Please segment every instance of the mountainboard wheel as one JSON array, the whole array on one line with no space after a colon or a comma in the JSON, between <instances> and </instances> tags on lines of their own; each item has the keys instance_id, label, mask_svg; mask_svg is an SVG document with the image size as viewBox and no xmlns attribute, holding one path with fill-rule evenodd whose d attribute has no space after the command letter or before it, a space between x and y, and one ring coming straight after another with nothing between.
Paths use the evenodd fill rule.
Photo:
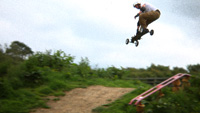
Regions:
<instances>
[{"instance_id":1,"label":"mountainboard wheel","mask_svg":"<svg viewBox=\"0 0 200 113\"><path fill-rule=\"evenodd\" d=\"M129 44L129 39L126 39L126 45Z\"/></svg>"},{"instance_id":2,"label":"mountainboard wheel","mask_svg":"<svg viewBox=\"0 0 200 113\"><path fill-rule=\"evenodd\" d=\"M151 37L154 33L154 30L151 30L150 33Z\"/></svg>"},{"instance_id":3,"label":"mountainboard wheel","mask_svg":"<svg viewBox=\"0 0 200 113\"><path fill-rule=\"evenodd\" d=\"M139 41L137 39L135 42L135 46L137 47L139 45Z\"/></svg>"}]
</instances>

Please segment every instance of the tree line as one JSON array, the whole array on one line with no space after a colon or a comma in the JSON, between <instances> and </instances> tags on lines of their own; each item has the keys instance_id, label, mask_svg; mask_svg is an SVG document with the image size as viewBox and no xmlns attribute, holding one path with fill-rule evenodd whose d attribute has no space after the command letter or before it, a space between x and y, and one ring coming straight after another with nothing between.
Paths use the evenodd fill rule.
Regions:
<instances>
[{"instance_id":1,"label":"tree line","mask_svg":"<svg viewBox=\"0 0 200 113\"><path fill-rule=\"evenodd\" d=\"M44 84L46 80L45 77L48 76L48 72L54 71L63 73L69 79L74 77L89 78L94 78L99 77L97 78L119 79L123 79L129 77L169 77L174 75L178 73L188 73L192 74L199 75L200 69L200 64L192 65L188 65L186 69L178 67L175 67L171 70L169 66L166 66L151 64L151 66L146 68L126 68L120 67L122 68L117 68L113 66L106 68L92 68L89 63L90 63L89 58L81 58L81 61L78 63L74 63L75 57L65 53L64 51L60 50L53 52L50 49L45 52L33 52L27 45L22 42L17 41L13 41L8 47L6 44L4 46L0 45L0 88L1 92L0 97L4 97L7 96L7 89L11 88L15 89L25 87L31 87L40 85Z\"/></svg>"}]
</instances>

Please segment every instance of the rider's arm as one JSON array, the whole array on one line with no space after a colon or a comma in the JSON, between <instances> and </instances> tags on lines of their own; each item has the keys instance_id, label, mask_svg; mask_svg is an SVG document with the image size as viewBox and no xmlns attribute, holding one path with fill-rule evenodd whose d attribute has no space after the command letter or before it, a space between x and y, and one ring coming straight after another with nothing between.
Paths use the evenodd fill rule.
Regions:
<instances>
[{"instance_id":1,"label":"rider's arm","mask_svg":"<svg viewBox=\"0 0 200 113\"><path fill-rule=\"evenodd\" d=\"M134 18L136 19L142 12L141 10L137 15L136 14Z\"/></svg>"},{"instance_id":2,"label":"rider's arm","mask_svg":"<svg viewBox=\"0 0 200 113\"><path fill-rule=\"evenodd\" d=\"M141 12L144 12L146 9L146 4L143 4L141 8L140 9Z\"/></svg>"},{"instance_id":3,"label":"rider's arm","mask_svg":"<svg viewBox=\"0 0 200 113\"><path fill-rule=\"evenodd\" d=\"M134 18L136 19L140 14L146 10L146 4L143 4L141 8L139 13L137 15L136 14Z\"/></svg>"},{"instance_id":4,"label":"rider's arm","mask_svg":"<svg viewBox=\"0 0 200 113\"><path fill-rule=\"evenodd\" d=\"M144 12L146 9L146 4L143 4L141 8L140 9L141 12Z\"/></svg>"},{"instance_id":5,"label":"rider's arm","mask_svg":"<svg viewBox=\"0 0 200 113\"><path fill-rule=\"evenodd\" d=\"M140 24L138 20L137 26L137 30L139 30Z\"/></svg>"},{"instance_id":6,"label":"rider's arm","mask_svg":"<svg viewBox=\"0 0 200 113\"><path fill-rule=\"evenodd\" d=\"M147 9L145 7L141 7L140 11L143 12Z\"/></svg>"}]
</instances>

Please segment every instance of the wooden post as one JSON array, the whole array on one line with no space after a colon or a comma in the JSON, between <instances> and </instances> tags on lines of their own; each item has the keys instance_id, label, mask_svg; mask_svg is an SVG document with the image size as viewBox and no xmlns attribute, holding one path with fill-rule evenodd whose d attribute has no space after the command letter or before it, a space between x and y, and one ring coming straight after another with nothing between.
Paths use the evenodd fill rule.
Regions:
<instances>
[{"instance_id":1,"label":"wooden post","mask_svg":"<svg viewBox=\"0 0 200 113\"><path fill-rule=\"evenodd\" d=\"M154 77L154 85L158 84L157 83L157 79L158 78Z\"/></svg>"},{"instance_id":2,"label":"wooden post","mask_svg":"<svg viewBox=\"0 0 200 113\"><path fill-rule=\"evenodd\" d=\"M182 81L182 89L187 88L185 87L190 87L190 81L189 83L190 76L187 76L183 78Z\"/></svg>"},{"instance_id":3,"label":"wooden post","mask_svg":"<svg viewBox=\"0 0 200 113\"><path fill-rule=\"evenodd\" d=\"M175 92L179 91L180 89L181 82L180 79L178 79L171 84L173 84L172 91Z\"/></svg>"},{"instance_id":4,"label":"wooden post","mask_svg":"<svg viewBox=\"0 0 200 113\"><path fill-rule=\"evenodd\" d=\"M158 98L160 98L164 96L165 95L161 90L160 88Z\"/></svg>"},{"instance_id":5,"label":"wooden post","mask_svg":"<svg viewBox=\"0 0 200 113\"><path fill-rule=\"evenodd\" d=\"M140 102L136 105L136 107L137 113L144 113L144 109L145 105Z\"/></svg>"}]
</instances>

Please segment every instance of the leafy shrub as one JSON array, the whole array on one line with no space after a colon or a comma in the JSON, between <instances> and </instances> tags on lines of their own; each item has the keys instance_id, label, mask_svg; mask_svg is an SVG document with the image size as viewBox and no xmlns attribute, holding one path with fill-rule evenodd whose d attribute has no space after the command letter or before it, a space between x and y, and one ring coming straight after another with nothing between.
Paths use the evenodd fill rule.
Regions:
<instances>
[{"instance_id":1,"label":"leafy shrub","mask_svg":"<svg viewBox=\"0 0 200 113\"><path fill-rule=\"evenodd\" d=\"M84 78L87 77L91 76L92 75L91 71L91 67L89 65L89 61L87 57L84 59L85 58L81 58L81 62L80 60L78 67L77 65L78 73L79 75Z\"/></svg>"},{"instance_id":2,"label":"leafy shrub","mask_svg":"<svg viewBox=\"0 0 200 113\"><path fill-rule=\"evenodd\" d=\"M0 92L1 90L0 94L0 98L8 98L12 96L13 96L14 91L11 84L8 82L10 81L5 78L0 78Z\"/></svg>"},{"instance_id":3,"label":"leafy shrub","mask_svg":"<svg viewBox=\"0 0 200 113\"><path fill-rule=\"evenodd\" d=\"M72 56L68 55L68 57L63 51L59 51L55 52L52 56L51 51L46 51L46 53L44 53L38 52L30 57L29 58L26 62L26 66L28 70L32 69L34 67L44 67L46 66L56 70L60 71L65 67L69 67L73 61L74 58Z\"/></svg>"},{"instance_id":4,"label":"leafy shrub","mask_svg":"<svg viewBox=\"0 0 200 113\"><path fill-rule=\"evenodd\" d=\"M195 64L197 65L188 65L187 68L191 74L198 75L200 75L200 64Z\"/></svg>"},{"instance_id":5,"label":"leafy shrub","mask_svg":"<svg viewBox=\"0 0 200 113\"><path fill-rule=\"evenodd\" d=\"M38 91L39 93L47 95L53 93L53 90L47 86L42 86L44 87L39 87Z\"/></svg>"},{"instance_id":6,"label":"leafy shrub","mask_svg":"<svg viewBox=\"0 0 200 113\"><path fill-rule=\"evenodd\" d=\"M40 98L38 96L26 89L21 89L19 90L15 90L14 95L15 96L10 96L10 98L5 99L5 98L0 100L0 113L26 113L30 112L30 109L33 108L40 106L45 106L44 101L40 100Z\"/></svg>"},{"instance_id":7,"label":"leafy shrub","mask_svg":"<svg viewBox=\"0 0 200 113\"><path fill-rule=\"evenodd\" d=\"M7 74L7 69L9 68L10 64L10 63L6 61L2 61L0 64L0 77Z\"/></svg>"},{"instance_id":8,"label":"leafy shrub","mask_svg":"<svg viewBox=\"0 0 200 113\"><path fill-rule=\"evenodd\" d=\"M67 85L65 82L59 80L55 80L49 83L49 87L54 90L65 89L66 89Z\"/></svg>"}]
</instances>

